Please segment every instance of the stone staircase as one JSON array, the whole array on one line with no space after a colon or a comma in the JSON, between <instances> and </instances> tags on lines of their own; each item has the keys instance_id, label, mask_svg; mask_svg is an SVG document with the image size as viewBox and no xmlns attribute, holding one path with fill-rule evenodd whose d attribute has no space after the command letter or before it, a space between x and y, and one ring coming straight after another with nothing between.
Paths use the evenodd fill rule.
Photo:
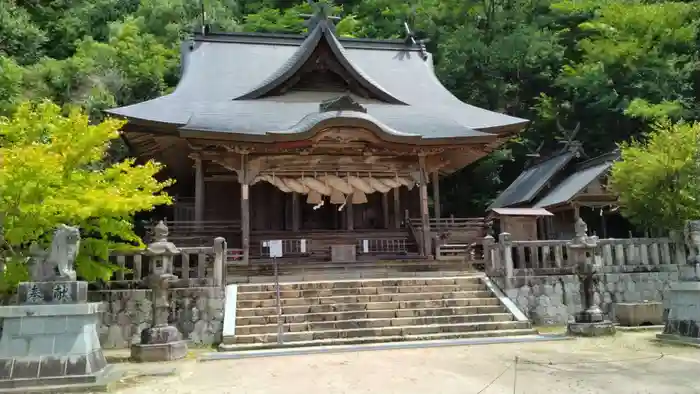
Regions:
<instances>
[{"instance_id":1,"label":"stone staircase","mask_svg":"<svg viewBox=\"0 0 700 394\"><path fill-rule=\"evenodd\" d=\"M354 344L382 342L506 336L536 334L529 321L517 319L478 275L473 277L422 278L284 283L280 285L283 326L283 347ZM247 284L237 286L235 327L224 327L224 336L221 350L242 350L278 347L275 284Z\"/></svg>"}]
</instances>

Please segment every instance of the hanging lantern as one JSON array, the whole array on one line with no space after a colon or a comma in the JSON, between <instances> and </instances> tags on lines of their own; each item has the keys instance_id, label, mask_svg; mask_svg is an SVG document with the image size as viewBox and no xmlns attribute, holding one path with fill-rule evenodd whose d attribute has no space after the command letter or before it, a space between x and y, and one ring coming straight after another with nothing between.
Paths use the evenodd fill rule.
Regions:
<instances>
[{"instance_id":1,"label":"hanging lantern","mask_svg":"<svg viewBox=\"0 0 700 394\"><path fill-rule=\"evenodd\" d=\"M355 190L353 194L352 195L351 203L354 204L364 204L368 202L366 195L366 194L361 191Z\"/></svg>"},{"instance_id":2,"label":"hanging lantern","mask_svg":"<svg viewBox=\"0 0 700 394\"><path fill-rule=\"evenodd\" d=\"M307 196L307 201L305 201L309 204L316 205L321 203L322 201L322 197L320 193L314 190L310 190Z\"/></svg>"},{"instance_id":3,"label":"hanging lantern","mask_svg":"<svg viewBox=\"0 0 700 394\"><path fill-rule=\"evenodd\" d=\"M340 204L344 204L346 200L345 195L334 187L330 197L330 203L339 205Z\"/></svg>"}]
</instances>

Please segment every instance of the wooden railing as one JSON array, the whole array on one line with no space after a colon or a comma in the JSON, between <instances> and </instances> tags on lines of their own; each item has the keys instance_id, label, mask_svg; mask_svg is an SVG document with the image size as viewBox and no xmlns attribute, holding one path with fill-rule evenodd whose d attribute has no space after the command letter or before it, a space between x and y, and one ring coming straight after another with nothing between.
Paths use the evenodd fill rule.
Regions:
<instances>
[{"instance_id":1,"label":"wooden railing","mask_svg":"<svg viewBox=\"0 0 700 394\"><path fill-rule=\"evenodd\" d=\"M538 274L572 273L576 262L569 248L571 240L521 241L510 241L502 235L497 243L492 237L486 237L483 242L484 257L487 271L494 275L502 275L507 277L522 276ZM687 253L683 242L668 238L632 238L628 239L599 239L596 247L593 251L593 258L600 259L601 267L619 267L623 270L633 271L642 267L649 269L659 265L684 264L686 259Z\"/></svg>"},{"instance_id":2,"label":"wooden railing","mask_svg":"<svg viewBox=\"0 0 700 394\"><path fill-rule=\"evenodd\" d=\"M483 229L485 226L484 217L472 218L456 218L452 216L445 218L429 218L429 224L431 231L450 230ZM422 222L420 218L409 218L410 222L413 226L418 228L422 227Z\"/></svg>"},{"instance_id":3,"label":"wooden railing","mask_svg":"<svg viewBox=\"0 0 700 394\"><path fill-rule=\"evenodd\" d=\"M325 258L330 257L330 248L331 244L355 243L358 255L365 254L375 255L378 254L404 254L408 253L408 240L405 238L363 238L359 234L351 239L341 239L333 241L308 239L307 238L295 239L280 239L282 246L282 253L283 257L303 257L314 256ZM266 258L270 256L270 240L259 241L259 257Z\"/></svg>"},{"instance_id":4,"label":"wooden railing","mask_svg":"<svg viewBox=\"0 0 700 394\"><path fill-rule=\"evenodd\" d=\"M473 251L469 244L443 244L436 246L436 260L444 261L457 260L461 261L466 260L472 258Z\"/></svg>"},{"instance_id":5,"label":"wooden railing","mask_svg":"<svg viewBox=\"0 0 700 394\"><path fill-rule=\"evenodd\" d=\"M357 250L358 254L404 254L408 252L407 239L385 239L359 239L357 245Z\"/></svg>"},{"instance_id":6,"label":"wooden railing","mask_svg":"<svg viewBox=\"0 0 700 394\"><path fill-rule=\"evenodd\" d=\"M223 237L228 240L232 240L240 234L241 226L240 220L231 220L229 221L166 221L169 231L169 240L177 245L186 246L198 246L206 243L216 237ZM151 239L152 233L152 226L150 226L150 230L147 236L147 242Z\"/></svg>"},{"instance_id":7,"label":"wooden railing","mask_svg":"<svg viewBox=\"0 0 700 394\"><path fill-rule=\"evenodd\" d=\"M414 219L410 219L408 210L405 210L405 216L404 221L406 229L408 230L409 234L417 246L418 252L421 256L427 256L427 251L424 250L424 246L422 236L422 229L420 232L414 224Z\"/></svg>"}]
</instances>

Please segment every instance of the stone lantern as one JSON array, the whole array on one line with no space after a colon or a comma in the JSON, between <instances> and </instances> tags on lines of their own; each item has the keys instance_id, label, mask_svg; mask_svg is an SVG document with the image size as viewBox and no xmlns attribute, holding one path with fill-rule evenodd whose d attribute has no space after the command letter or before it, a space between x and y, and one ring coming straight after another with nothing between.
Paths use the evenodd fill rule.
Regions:
<instances>
[{"instance_id":1,"label":"stone lantern","mask_svg":"<svg viewBox=\"0 0 700 394\"><path fill-rule=\"evenodd\" d=\"M568 333L572 335L591 336L610 335L615 333L615 329L611 321L606 320L603 312L594 300L594 293L596 277L602 265L600 257L594 254L599 242L598 237L588 237L587 232L587 224L579 217L575 226L575 237L567 246L569 258L574 264L575 272L579 279L582 304L582 310L575 314L574 321L568 324L567 329Z\"/></svg>"},{"instance_id":2,"label":"stone lantern","mask_svg":"<svg viewBox=\"0 0 700 394\"><path fill-rule=\"evenodd\" d=\"M173 274L173 257L181 252L173 243L167 241L168 229L164 222L160 221L154 230L154 242L148 245L146 253L151 259L152 272L146 279L152 292L152 309L153 321L151 327L142 330L139 344L131 345L131 356L135 361L146 362L168 361L184 358L187 353L187 345L176 327L169 325L168 320L170 305L168 298L168 291L169 283L179 278Z\"/></svg>"}]
</instances>

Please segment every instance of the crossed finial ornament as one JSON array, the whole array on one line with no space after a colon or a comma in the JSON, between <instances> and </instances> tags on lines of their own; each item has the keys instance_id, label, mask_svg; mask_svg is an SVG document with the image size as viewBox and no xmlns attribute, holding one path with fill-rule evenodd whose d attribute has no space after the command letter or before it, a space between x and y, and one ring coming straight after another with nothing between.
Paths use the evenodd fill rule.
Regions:
<instances>
[{"instance_id":1,"label":"crossed finial ornament","mask_svg":"<svg viewBox=\"0 0 700 394\"><path fill-rule=\"evenodd\" d=\"M320 22L324 22L332 29L334 29L334 21L338 21L342 18L336 16L332 16L332 9L331 5L325 2L316 2L313 0L306 0L311 6L313 13L312 15L305 14L300 16L309 18L305 23L309 31L313 31L317 26Z\"/></svg>"}]
</instances>

